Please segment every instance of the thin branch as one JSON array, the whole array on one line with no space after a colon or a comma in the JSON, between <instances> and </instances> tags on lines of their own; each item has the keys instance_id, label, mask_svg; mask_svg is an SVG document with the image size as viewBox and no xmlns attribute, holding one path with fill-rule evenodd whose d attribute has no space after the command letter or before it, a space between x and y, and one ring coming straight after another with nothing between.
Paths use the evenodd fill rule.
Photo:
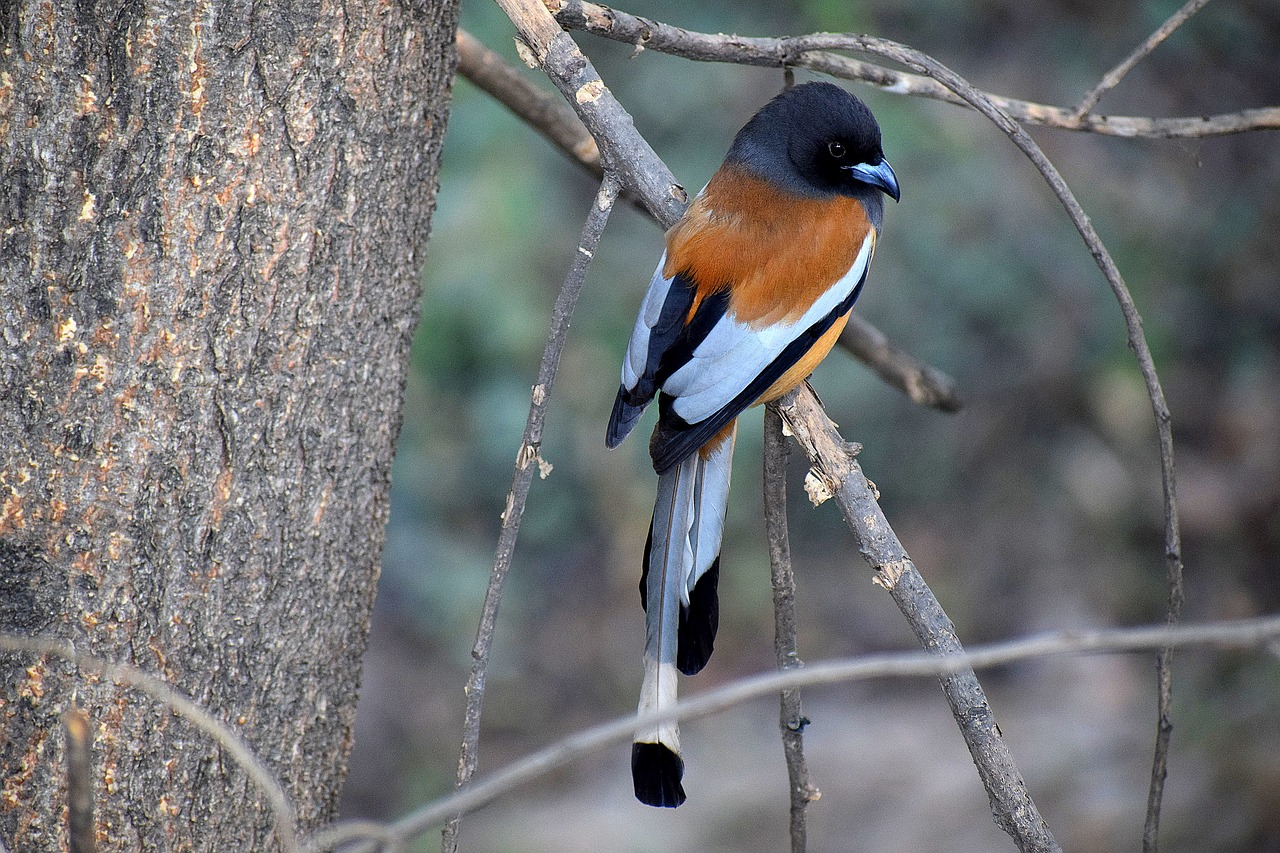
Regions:
<instances>
[{"instance_id":1,"label":"thin branch","mask_svg":"<svg viewBox=\"0 0 1280 853\"><path fill-rule=\"evenodd\" d=\"M876 573L876 582L887 589L925 650L938 656L951 657L964 654L953 625L892 530L855 458L855 449L843 440L806 384L777 402L780 414L816 466L811 472L810 494L835 498L857 541L859 551ZM1002 736L983 690L973 671L956 669L939 680L987 793L994 819L1024 853L1061 850L1031 798Z\"/></svg>"},{"instance_id":2,"label":"thin branch","mask_svg":"<svg viewBox=\"0 0 1280 853\"><path fill-rule=\"evenodd\" d=\"M866 83L888 92L928 98L965 106L965 100L927 76L906 73L828 52L839 48L800 47L808 37L754 38L735 35L712 35L686 30L581 0L544 0L564 27L696 61L724 62L767 67L800 67L839 78ZM1260 130L1280 130L1280 107L1265 107L1212 116L1165 118L1087 115L1076 117L1073 108L1051 106L985 93L985 97L1010 116L1022 122L1066 130L1127 137L1170 138L1204 137Z\"/></svg>"},{"instance_id":3,"label":"thin branch","mask_svg":"<svg viewBox=\"0 0 1280 853\"><path fill-rule=\"evenodd\" d=\"M1143 833L1143 853L1157 853L1160 818L1172 731L1172 649L1166 648L1160 651L1157 661L1158 698L1157 727ZM1210 0L1189 0L1170 17L1083 97L1073 114L1078 120L1090 112L1105 93L1113 88L1141 61L1188 19L1207 4ZM1169 594L1166 617L1168 624L1175 625L1179 619L1182 605L1182 568L1179 560L1169 570Z\"/></svg>"},{"instance_id":4,"label":"thin branch","mask_svg":"<svg viewBox=\"0 0 1280 853\"><path fill-rule=\"evenodd\" d=\"M356 853L403 845L457 813L473 811L531 781L605 747L631 739L637 727L710 716L756 698L777 694L780 690L886 678L948 677L958 673L992 668L1048 657L1089 654L1142 652L1157 648L1211 645L1236 648L1261 648L1280 640L1280 614L1252 619L1210 622L1173 628L1162 626L1063 632L977 646L962 654L944 657L928 652L906 652L868 655L813 664L802 668L770 672L745 678L679 703L659 713L619 717L564 738L455 793L419 808L379 830L364 822L378 841L351 849ZM347 824L343 821L310 837L306 849L314 853L332 848L316 843ZM360 838L358 833L343 834L347 842Z\"/></svg>"},{"instance_id":5,"label":"thin branch","mask_svg":"<svg viewBox=\"0 0 1280 853\"><path fill-rule=\"evenodd\" d=\"M600 148L603 162L612 168L626 190L636 194L664 229L670 227L682 214L688 201L687 194L635 127L629 115L605 85L589 60L556 22L539 0L495 0L517 28L520 38L536 62L573 108ZM628 167L639 163L649 164L649 168Z\"/></svg>"},{"instance_id":6,"label":"thin branch","mask_svg":"<svg viewBox=\"0 0 1280 853\"><path fill-rule=\"evenodd\" d=\"M289 796L273 774L237 733L197 704L158 678L130 665L111 662L77 651L66 641L29 637L0 632L0 650L37 655L48 655L72 662L79 669L97 673L115 683L136 689L183 717L217 743L234 762L243 769L265 797L272 810L278 839L283 850L290 853L298 850L295 810Z\"/></svg>"},{"instance_id":7,"label":"thin branch","mask_svg":"<svg viewBox=\"0 0 1280 853\"><path fill-rule=\"evenodd\" d=\"M1144 853L1157 853L1159 826L1165 784L1168 771L1168 761L1173 727L1172 716L1172 649L1167 647L1159 651L1156 662L1158 693L1157 723L1143 831L1142 848ZM1167 625L1177 625L1181 601L1174 602L1172 592L1167 609Z\"/></svg>"},{"instance_id":8,"label":"thin branch","mask_svg":"<svg viewBox=\"0 0 1280 853\"><path fill-rule=\"evenodd\" d=\"M473 663L465 692L467 698L462 745L456 781L458 789L465 787L476 770L486 676L496 622L506 578L510 568L529 491L535 470L547 471L539 454L547 406L567 337L570 320L601 235L618 194L618 184L611 174L606 173L585 222L574 260L554 305L549 333L532 396L523 438L516 456L512 486L507 498L500 535L472 654ZM442 850L446 853L456 850L461 815L449 820L442 835Z\"/></svg>"},{"instance_id":9,"label":"thin branch","mask_svg":"<svg viewBox=\"0 0 1280 853\"><path fill-rule=\"evenodd\" d=\"M64 716L64 727L66 739L68 845L70 853L96 853L96 831L93 815L94 796L92 747L93 737L90 719L86 713L73 705Z\"/></svg>"},{"instance_id":10,"label":"thin branch","mask_svg":"<svg viewBox=\"0 0 1280 853\"><path fill-rule=\"evenodd\" d=\"M786 671L804 666L797 653L797 627L795 611L795 582L790 553L787 519L786 476L790 448L784 438L782 420L774 404L766 405L763 454L764 476L764 516L770 561L775 615L775 650L779 669ZM806 806L820 798L821 792L811 783L804 751L803 730L810 721L804 715L799 688L780 692L780 733L788 771L790 808L790 836L792 853L805 853L807 832L806 823Z\"/></svg>"},{"instance_id":11,"label":"thin branch","mask_svg":"<svg viewBox=\"0 0 1280 853\"><path fill-rule=\"evenodd\" d=\"M963 404L954 379L939 369L920 360L893 344L886 335L859 315L853 313L837 341L854 356L872 369L882 380L906 394L916 404L950 413L960 412Z\"/></svg>"},{"instance_id":12,"label":"thin branch","mask_svg":"<svg viewBox=\"0 0 1280 853\"><path fill-rule=\"evenodd\" d=\"M812 36L799 40L820 49L858 49L894 60L929 75L957 93L1000 128L1032 162L1062 204L1108 282L1125 320L1129 345L1135 353L1157 425L1163 498L1165 567L1168 590L1167 623L1175 626L1179 620L1183 603L1183 570L1171 416L1153 359L1144 334L1140 314L1114 260L1065 180L1026 131L959 75L923 53L890 41L862 36ZM1158 656L1158 710L1157 733L1144 834L1144 847L1154 853L1172 728L1172 652L1166 648Z\"/></svg>"},{"instance_id":13,"label":"thin branch","mask_svg":"<svg viewBox=\"0 0 1280 853\"><path fill-rule=\"evenodd\" d=\"M458 72L509 109L525 122L543 135L568 157L585 168L598 179L603 178L603 168L597 143L563 99L544 92L529 81L500 55L486 47L465 30L459 29L457 34Z\"/></svg>"},{"instance_id":14,"label":"thin branch","mask_svg":"<svg viewBox=\"0 0 1280 853\"><path fill-rule=\"evenodd\" d=\"M1103 95L1118 85L1130 71L1193 15L1209 2L1209 0L1189 0L1138 46L1120 63L1104 75L1098 84L1085 95L1072 113L1072 118L1078 120L1091 112Z\"/></svg>"},{"instance_id":15,"label":"thin branch","mask_svg":"<svg viewBox=\"0 0 1280 853\"><path fill-rule=\"evenodd\" d=\"M340 821L317 831L307 839L304 850L308 853L318 853L322 851L341 850L349 845L359 845L353 849L353 853L393 853L413 838L428 831L433 826L425 826L411 837L398 838L393 836L388 823L366 819L351 819Z\"/></svg>"},{"instance_id":16,"label":"thin branch","mask_svg":"<svg viewBox=\"0 0 1280 853\"><path fill-rule=\"evenodd\" d=\"M563 100L551 98L526 81L519 70L460 29L458 36L459 72L510 109L588 172L598 177L602 172L599 149L576 114ZM906 393L913 402L948 412L958 411L962 405L954 380L942 371L920 361L891 343L885 334L859 315L852 315L838 342L892 386ZM624 192L624 197L639 204L635 196Z\"/></svg>"}]
</instances>

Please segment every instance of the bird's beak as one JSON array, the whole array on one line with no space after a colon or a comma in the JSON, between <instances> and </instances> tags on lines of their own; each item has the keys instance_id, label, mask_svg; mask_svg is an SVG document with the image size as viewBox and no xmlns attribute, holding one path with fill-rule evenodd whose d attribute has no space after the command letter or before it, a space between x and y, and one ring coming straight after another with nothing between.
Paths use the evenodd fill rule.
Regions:
<instances>
[{"instance_id":1,"label":"bird's beak","mask_svg":"<svg viewBox=\"0 0 1280 853\"><path fill-rule=\"evenodd\" d=\"M887 161L883 159L876 165L862 164L846 167L857 180L878 188L894 199L896 203L900 198L900 189L895 173Z\"/></svg>"}]
</instances>

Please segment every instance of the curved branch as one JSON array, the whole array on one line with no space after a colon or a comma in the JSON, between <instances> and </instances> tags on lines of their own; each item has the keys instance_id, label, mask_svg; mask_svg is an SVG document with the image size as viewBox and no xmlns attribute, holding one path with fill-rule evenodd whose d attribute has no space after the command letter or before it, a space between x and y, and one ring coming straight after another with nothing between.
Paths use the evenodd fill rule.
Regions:
<instances>
[{"instance_id":1,"label":"curved branch","mask_svg":"<svg viewBox=\"0 0 1280 853\"><path fill-rule=\"evenodd\" d=\"M803 45L818 36L757 38L690 31L580 0L543 0L563 27L697 61L720 62L768 67L801 67L842 79L862 82L892 93L923 97L969 107L967 101L931 77L898 71L829 52L841 49L860 49L838 44L824 48ZM981 94L1017 121L1059 129L1124 137L1163 138L1194 138L1261 130L1280 130L1280 107L1255 108L1221 115L1166 118L1120 116L1076 115L1075 108L1047 105L986 93Z\"/></svg>"},{"instance_id":2,"label":"curved branch","mask_svg":"<svg viewBox=\"0 0 1280 853\"><path fill-rule=\"evenodd\" d=\"M1280 641L1280 615L1250 619L1212 622L1173 628L1158 626L1065 632L977 646L960 655L943 657L924 651L866 655L748 677L680 702L660 713L616 718L562 739L453 794L426 805L389 824L342 822L318 831L308 839L305 849L313 853L333 849L335 844L368 840L351 853L366 853L405 844L456 813L473 811L533 780L607 746L631 739L637 727L710 716L750 700L790 689L885 678L946 677L962 671L988 669L1041 658L1083 654L1140 652L1165 646L1178 647L1209 645L1238 648L1258 648Z\"/></svg>"},{"instance_id":3,"label":"curved branch","mask_svg":"<svg viewBox=\"0 0 1280 853\"><path fill-rule=\"evenodd\" d=\"M923 53L891 41L863 36L811 36L799 41L823 50L832 47L860 49L918 69L952 89L1003 131L1034 164L1066 210L1112 290L1125 321L1130 348L1135 352L1157 425L1163 497L1166 583L1168 588L1167 623L1172 626L1179 622L1183 601L1183 568L1171 417L1136 305L1111 255L1064 179L1027 132L960 76ZM1158 721L1144 832L1144 849L1150 853L1155 849L1172 726L1172 649L1163 649L1158 656Z\"/></svg>"}]
</instances>

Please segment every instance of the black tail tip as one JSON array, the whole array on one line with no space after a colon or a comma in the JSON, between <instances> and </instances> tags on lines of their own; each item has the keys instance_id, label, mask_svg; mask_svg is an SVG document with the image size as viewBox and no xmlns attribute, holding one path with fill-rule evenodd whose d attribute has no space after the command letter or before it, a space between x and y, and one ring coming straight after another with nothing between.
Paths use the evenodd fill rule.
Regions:
<instances>
[{"instance_id":1,"label":"black tail tip","mask_svg":"<svg viewBox=\"0 0 1280 853\"><path fill-rule=\"evenodd\" d=\"M705 667L714 649L714 642L718 627L718 601L717 588L721 557L717 556L707 571L698 579L690 596L690 606L680 610L678 629L677 669L685 675L695 675Z\"/></svg>"},{"instance_id":2,"label":"black tail tip","mask_svg":"<svg viewBox=\"0 0 1280 853\"><path fill-rule=\"evenodd\" d=\"M684 765L680 756L661 743L635 742L632 751L632 769L635 797L648 806L674 808L685 802L686 796L681 783Z\"/></svg>"}]
</instances>

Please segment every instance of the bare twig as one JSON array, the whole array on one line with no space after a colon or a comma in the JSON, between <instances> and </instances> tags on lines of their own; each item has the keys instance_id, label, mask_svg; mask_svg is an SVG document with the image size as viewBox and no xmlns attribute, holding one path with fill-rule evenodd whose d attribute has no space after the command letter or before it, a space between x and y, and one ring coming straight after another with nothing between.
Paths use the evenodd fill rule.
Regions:
<instances>
[{"instance_id":1,"label":"bare twig","mask_svg":"<svg viewBox=\"0 0 1280 853\"><path fill-rule=\"evenodd\" d=\"M93 815L93 802L94 798L92 750L93 738L91 723L87 714L73 705L64 716L64 726L66 738L68 844L70 853L93 853L96 849L96 831Z\"/></svg>"},{"instance_id":2,"label":"bare twig","mask_svg":"<svg viewBox=\"0 0 1280 853\"><path fill-rule=\"evenodd\" d=\"M567 156L581 165L599 179L603 174L600 153L595 141L571 108L560 98L544 92L526 80L519 70L508 63L498 54L486 47L465 30L459 29L457 34L458 72L493 97L542 134Z\"/></svg>"},{"instance_id":3,"label":"bare twig","mask_svg":"<svg viewBox=\"0 0 1280 853\"><path fill-rule=\"evenodd\" d=\"M351 850L365 853L394 853L412 838L429 830L432 826L425 826L411 836L398 838L392 834L389 824L379 821L364 819L352 819L340 821L317 831L307 839L305 849L309 853L317 853L321 851L340 850L356 844Z\"/></svg>"},{"instance_id":4,"label":"bare twig","mask_svg":"<svg viewBox=\"0 0 1280 853\"><path fill-rule=\"evenodd\" d=\"M753 38L735 35L714 35L690 31L579 0L545 0L563 26L632 45L698 61L711 61L769 67L801 67L843 79L860 81L892 93L924 97L964 106L967 102L938 81L916 74L906 73L828 52L839 48L802 47L801 42L812 37ZM1214 136L1259 130L1280 130L1280 107L1266 107L1219 115L1166 118L1085 115L1076 117L1073 108L1051 106L985 93L985 97L1010 116L1023 122L1060 129L1126 137L1175 138Z\"/></svg>"},{"instance_id":5,"label":"bare twig","mask_svg":"<svg viewBox=\"0 0 1280 853\"><path fill-rule=\"evenodd\" d=\"M247 775L261 791L272 809L279 843L286 853L297 851L296 813L288 794L265 765L237 733L193 701L159 679L131 665L110 662L76 650L66 641L29 637L0 632L0 650L57 657L74 663L79 669L97 673L113 682L133 688L155 700L186 719L216 742Z\"/></svg>"},{"instance_id":6,"label":"bare twig","mask_svg":"<svg viewBox=\"0 0 1280 853\"><path fill-rule=\"evenodd\" d=\"M779 669L786 670L804 666L797 653L795 603L795 582L790 553L787 519L786 476L789 448L783 435L782 419L773 403L766 405L763 454L764 476L764 515L771 569L775 619L775 650ZM811 783L804 751L803 730L810 721L804 716L799 689L787 689L780 692L780 727L783 749L788 771L790 798L790 836L792 853L804 853L806 846L806 812L808 804L821 798L820 791Z\"/></svg>"},{"instance_id":7,"label":"bare twig","mask_svg":"<svg viewBox=\"0 0 1280 853\"><path fill-rule=\"evenodd\" d=\"M1173 728L1172 715L1172 665L1173 649L1166 647L1159 651L1156 662L1158 690L1157 725L1143 831L1142 847L1144 853L1155 853L1158 849L1158 836L1164 789L1168 771L1168 759ZM1167 608L1167 624L1176 625L1179 619L1181 604L1180 596L1177 601L1171 591Z\"/></svg>"},{"instance_id":8,"label":"bare twig","mask_svg":"<svg viewBox=\"0 0 1280 853\"><path fill-rule=\"evenodd\" d=\"M928 652L877 654L812 664L802 668L771 672L739 680L659 712L639 717L629 715L577 732L451 795L417 809L381 829L362 821L374 843L352 848L352 853L376 850L379 843L391 850L426 832L455 813L472 811L543 775L605 747L631 739L637 727L710 716L758 697L777 694L780 690L885 678L942 677L1047 657L1082 654L1139 652L1164 647L1211 645L1238 648L1261 648L1280 639L1280 616L1170 627L1162 626L1064 632L975 647L962 654L944 657ZM316 843L322 837L333 838L343 822L313 835L306 848L314 853L331 848ZM345 842L361 838L359 831L342 835Z\"/></svg>"},{"instance_id":9,"label":"bare twig","mask_svg":"<svg viewBox=\"0 0 1280 853\"><path fill-rule=\"evenodd\" d=\"M1138 46L1120 63L1104 75L1096 86L1087 93L1072 112L1072 119L1079 120L1092 111L1103 95L1119 84L1127 74L1187 20L1209 2L1209 0L1189 0Z\"/></svg>"},{"instance_id":10,"label":"bare twig","mask_svg":"<svg viewBox=\"0 0 1280 853\"><path fill-rule=\"evenodd\" d=\"M855 313L851 315L838 340L840 344L862 362L870 367L886 382L904 393L917 404L950 413L959 412L963 404L954 380L941 370L921 361L893 344L884 333Z\"/></svg>"},{"instance_id":11,"label":"bare twig","mask_svg":"<svg viewBox=\"0 0 1280 853\"><path fill-rule=\"evenodd\" d=\"M1160 650L1157 659L1157 726L1143 832L1143 853L1157 853L1160 819L1172 731L1172 648ZM1085 95L1074 111L1073 118L1080 119L1091 111L1104 94L1119 84L1126 75L1179 27L1210 0L1189 0L1170 17ZM1172 626L1179 621L1182 605L1182 568L1180 555L1171 555L1167 565L1168 583L1167 623ZM1176 502L1173 521L1176 526ZM1162 433L1162 458L1164 438ZM1166 526L1170 520L1166 514ZM1172 463L1170 446L1170 468Z\"/></svg>"},{"instance_id":12,"label":"bare twig","mask_svg":"<svg viewBox=\"0 0 1280 853\"><path fill-rule=\"evenodd\" d=\"M516 26L520 38L528 48L533 58L573 108L599 146L604 164L612 167L625 190L635 193L663 228L669 227L680 217L688 201L687 194L636 129L629 115L605 85L589 60L556 22L539 0L495 0ZM649 163L651 168L628 168L628 164Z\"/></svg>"},{"instance_id":13,"label":"bare twig","mask_svg":"<svg viewBox=\"0 0 1280 853\"><path fill-rule=\"evenodd\" d=\"M519 116L586 170L598 177L602 172L599 149L575 113L561 100L550 98L534 87L513 67L499 55L481 45L471 36L460 30L458 35L459 71ZM892 386L904 392L916 403L949 412L959 411L961 404L954 380L938 369L923 363L891 343L885 334L859 315L852 315L839 340L840 344ZM625 198L636 200L630 193L624 193Z\"/></svg>"},{"instance_id":14,"label":"bare twig","mask_svg":"<svg viewBox=\"0 0 1280 853\"><path fill-rule=\"evenodd\" d=\"M467 697L463 739L457 774L457 788L465 787L477 768L480 727L487 669L503 589L510 567L528 494L535 471L545 465L539 454L547 405L567 338L569 323L597 245L617 196L619 183L607 171L586 220L573 262L554 305L550 329L532 396L524 434L516 458L512 486L507 498L495 559L485 597L475 643L472 652L473 664L465 692ZM442 850L446 853L456 850L460 819L456 817L449 821L442 836Z\"/></svg>"},{"instance_id":15,"label":"bare twig","mask_svg":"<svg viewBox=\"0 0 1280 853\"><path fill-rule=\"evenodd\" d=\"M835 498L857 541L859 550L876 573L876 582L888 590L923 647L931 653L945 658L964 654L953 625L892 530L848 443L843 440L806 385L778 401L778 410L815 465L812 475L820 480L809 492ZM983 690L972 670L956 669L939 680L984 785L996 824L1013 838L1021 851L1057 851L1061 849L1038 811L1004 741Z\"/></svg>"}]
</instances>

